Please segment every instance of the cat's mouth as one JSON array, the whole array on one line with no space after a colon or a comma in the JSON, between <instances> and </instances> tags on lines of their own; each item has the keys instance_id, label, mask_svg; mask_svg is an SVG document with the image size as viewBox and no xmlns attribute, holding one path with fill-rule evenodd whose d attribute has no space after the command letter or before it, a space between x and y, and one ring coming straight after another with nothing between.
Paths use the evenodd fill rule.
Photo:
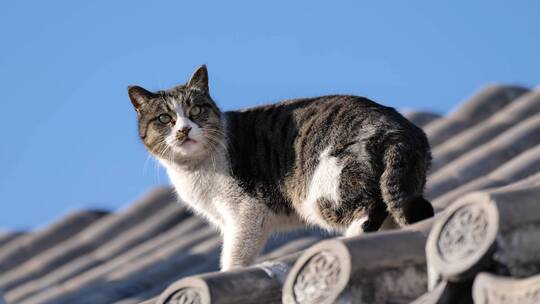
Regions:
<instances>
[{"instance_id":1,"label":"cat's mouth","mask_svg":"<svg viewBox=\"0 0 540 304\"><path fill-rule=\"evenodd\" d=\"M186 156L196 152L200 147L200 139L184 134L179 133L167 138L167 143L172 149L172 150L181 155Z\"/></svg>"},{"instance_id":2,"label":"cat's mouth","mask_svg":"<svg viewBox=\"0 0 540 304\"><path fill-rule=\"evenodd\" d=\"M192 144L196 144L197 142L197 141L189 137L185 137L181 139L177 138L177 144L180 146L188 145Z\"/></svg>"},{"instance_id":3,"label":"cat's mouth","mask_svg":"<svg viewBox=\"0 0 540 304\"><path fill-rule=\"evenodd\" d=\"M197 143L197 141L193 139L189 138L186 138L181 144L181 145L188 144L193 144Z\"/></svg>"}]
</instances>

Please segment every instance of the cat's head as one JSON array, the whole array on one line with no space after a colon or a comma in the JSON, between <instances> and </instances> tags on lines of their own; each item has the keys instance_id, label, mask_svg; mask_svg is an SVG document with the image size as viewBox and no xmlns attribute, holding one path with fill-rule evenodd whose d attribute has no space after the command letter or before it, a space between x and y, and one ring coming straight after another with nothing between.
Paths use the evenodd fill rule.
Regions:
<instances>
[{"instance_id":1,"label":"cat's head","mask_svg":"<svg viewBox=\"0 0 540 304\"><path fill-rule=\"evenodd\" d=\"M181 164L191 164L207 159L223 145L224 135L221 121L222 115L216 104L209 95L207 67L203 65L197 69L187 83L167 90L152 92L138 86L129 86L128 91L129 97L137 113L139 134L145 146L154 156L163 161L169 161Z\"/></svg>"}]
</instances>

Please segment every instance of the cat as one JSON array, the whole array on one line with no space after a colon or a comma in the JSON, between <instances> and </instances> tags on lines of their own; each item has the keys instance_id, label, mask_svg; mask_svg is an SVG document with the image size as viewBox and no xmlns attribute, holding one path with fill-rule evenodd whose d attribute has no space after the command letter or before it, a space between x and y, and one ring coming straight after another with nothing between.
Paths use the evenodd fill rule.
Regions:
<instances>
[{"instance_id":1,"label":"cat","mask_svg":"<svg viewBox=\"0 0 540 304\"><path fill-rule=\"evenodd\" d=\"M393 109L362 97L338 95L298 99L236 111L222 112L209 94L208 70L204 64L196 70L187 83L167 90L151 92L139 86L128 86L128 94L137 113L139 134L146 148L165 168L180 199L218 228L224 236L220 268L224 270L251 265L269 236L274 231L312 225L351 236L378 230L389 213L400 227L433 216L433 207L422 196L431 159L430 147L424 132Z\"/></svg>"}]
</instances>

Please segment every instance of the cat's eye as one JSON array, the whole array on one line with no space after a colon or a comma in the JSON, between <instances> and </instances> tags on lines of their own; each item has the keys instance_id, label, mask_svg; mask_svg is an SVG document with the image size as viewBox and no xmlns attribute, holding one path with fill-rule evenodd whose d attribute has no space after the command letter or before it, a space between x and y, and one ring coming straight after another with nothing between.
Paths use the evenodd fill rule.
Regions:
<instances>
[{"instance_id":1,"label":"cat's eye","mask_svg":"<svg viewBox=\"0 0 540 304\"><path fill-rule=\"evenodd\" d=\"M190 117L191 116L196 116L200 114L201 112L201 108L198 106L192 106L189 112Z\"/></svg>"},{"instance_id":2,"label":"cat's eye","mask_svg":"<svg viewBox=\"0 0 540 304\"><path fill-rule=\"evenodd\" d=\"M159 115L158 119L160 123L165 124L169 124L167 123L171 122L172 118L170 115L166 114L162 114L160 115Z\"/></svg>"}]
</instances>

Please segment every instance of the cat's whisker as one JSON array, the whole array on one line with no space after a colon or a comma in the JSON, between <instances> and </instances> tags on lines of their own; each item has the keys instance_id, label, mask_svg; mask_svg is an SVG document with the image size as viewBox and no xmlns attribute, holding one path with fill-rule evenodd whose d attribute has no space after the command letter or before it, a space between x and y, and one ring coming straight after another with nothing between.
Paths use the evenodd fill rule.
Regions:
<instances>
[{"instance_id":1,"label":"cat's whisker","mask_svg":"<svg viewBox=\"0 0 540 304\"><path fill-rule=\"evenodd\" d=\"M163 157L168 148L168 146L165 142L165 140L161 140L159 144L159 153L160 157ZM159 168L160 170L159 163L157 162L155 162L155 179L156 179L158 184L162 183L161 182L161 178Z\"/></svg>"},{"instance_id":2,"label":"cat's whisker","mask_svg":"<svg viewBox=\"0 0 540 304\"><path fill-rule=\"evenodd\" d=\"M207 134L207 137L210 138L223 147L225 147L225 144L223 140L219 137L211 134Z\"/></svg>"},{"instance_id":3,"label":"cat's whisker","mask_svg":"<svg viewBox=\"0 0 540 304\"><path fill-rule=\"evenodd\" d=\"M148 162L151 158L151 154L148 154L143 165L142 173L145 174L147 167Z\"/></svg>"},{"instance_id":4,"label":"cat's whisker","mask_svg":"<svg viewBox=\"0 0 540 304\"><path fill-rule=\"evenodd\" d=\"M172 162L173 158L172 148L170 145L166 144L164 144L164 148L161 153L161 157L169 160L169 162Z\"/></svg>"},{"instance_id":5,"label":"cat's whisker","mask_svg":"<svg viewBox=\"0 0 540 304\"><path fill-rule=\"evenodd\" d=\"M226 141L225 143L226 133L218 129L212 129L208 128L210 129L206 129L208 136L211 136L212 138L216 138L216 141L218 141L218 144L223 148L226 153L228 153L228 149L231 147L228 147Z\"/></svg>"},{"instance_id":6,"label":"cat's whisker","mask_svg":"<svg viewBox=\"0 0 540 304\"><path fill-rule=\"evenodd\" d=\"M211 155L217 154L221 151L218 150L218 148L223 148L223 151L226 152L226 148L224 144L212 139L208 138L207 139L210 144Z\"/></svg>"},{"instance_id":7,"label":"cat's whisker","mask_svg":"<svg viewBox=\"0 0 540 304\"><path fill-rule=\"evenodd\" d=\"M213 140L214 139L207 138L207 140L211 143L210 148L211 149L210 154L213 167L214 171L215 172L216 172L216 168L215 155L217 151L217 146L216 144L212 144Z\"/></svg>"},{"instance_id":8,"label":"cat's whisker","mask_svg":"<svg viewBox=\"0 0 540 304\"><path fill-rule=\"evenodd\" d=\"M208 131L206 135L207 139L212 140L212 141L214 144L218 144L223 148L226 150L227 150L227 147L225 143L223 142L222 137L215 136L215 135Z\"/></svg>"},{"instance_id":9,"label":"cat's whisker","mask_svg":"<svg viewBox=\"0 0 540 304\"><path fill-rule=\"evenodd\" d=\"M216 169L215 160L212 152L211 156L211 160L213 168L213 171L216 172Z\"/></svg>"}]
</instances>

